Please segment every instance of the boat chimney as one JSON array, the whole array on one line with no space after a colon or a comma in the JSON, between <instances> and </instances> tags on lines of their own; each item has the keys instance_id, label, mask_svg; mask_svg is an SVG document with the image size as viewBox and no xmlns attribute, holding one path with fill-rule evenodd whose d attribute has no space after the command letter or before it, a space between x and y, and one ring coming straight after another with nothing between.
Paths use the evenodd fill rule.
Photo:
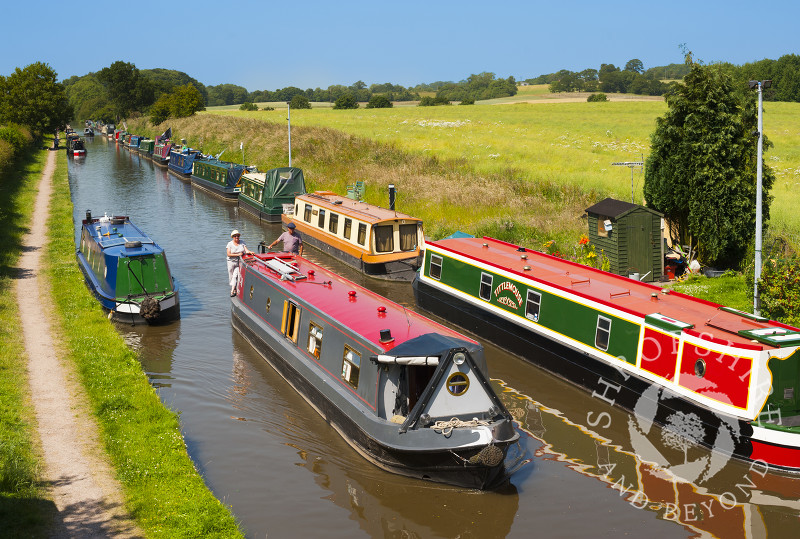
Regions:
<instances>
[{"instance_id":1,"label":"boat chimney","mask_svg":"<svg viewBox=\"0 0 800 539\"><path fill-rule=\"evenodd\" d=\"M87 223L91 223L92 219L92 217L91 210L86 210L86 219Z\"/></svg>"},{"instance_id":2,"label":"boat chimney","mask_svg":"<svg viewBox=\"0 0 800 539\"><path fill-rule=\"evenodd\" d=\"M392 211L396 210L395 209L396 191L394 184L389 184L388 188L389 190L389 209Z\"/></svg>"},{"instance_id":3,"label":"boat chimney","mask_svg":"<svg viewBox=\"0 0 800 539\"><path fill-rule=\"evenodd\" d=\"M394 341L394 339L391 334L391 330L389 329L383 329L381 330L380 331L380 342L385 344Z\"/></svg>"}]
</instances>

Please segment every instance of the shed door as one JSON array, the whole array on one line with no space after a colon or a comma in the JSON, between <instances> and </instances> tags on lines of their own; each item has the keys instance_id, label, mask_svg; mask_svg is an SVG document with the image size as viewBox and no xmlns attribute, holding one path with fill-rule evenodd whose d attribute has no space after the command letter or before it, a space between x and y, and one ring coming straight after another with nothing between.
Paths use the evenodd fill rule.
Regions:
<instances>
[{"instance_id":1,"label":"shed door","mask_svg":"<svg viewBox=\"0 0 800 539\"><path fill-rule=\"evenodd\" d=\"M627 273L639 273L642 280L647 281L653 281L654 277L653 272L653 255L652 234L652 214L642 212L630 214L627 219L628 221L628 255L629 267Z\"/></svg>"}]
</instances>

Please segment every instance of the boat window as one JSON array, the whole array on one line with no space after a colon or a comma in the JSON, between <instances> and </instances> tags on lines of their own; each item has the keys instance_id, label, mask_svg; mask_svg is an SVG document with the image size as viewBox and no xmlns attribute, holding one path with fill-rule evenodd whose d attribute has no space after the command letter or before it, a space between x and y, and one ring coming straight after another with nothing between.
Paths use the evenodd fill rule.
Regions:
<instances>
[{"instance_id":1,"label":"boat window","mask_svg":"<svg viewBox=\"0 0 800 539\"><path fill-rule=\"evenodd\" d=\"M598 316L595 341L595 346L601 350L608 350L610 335L611 320L602 316Z\"/></svg>"},{"instance_id":2,"label":"boat window","mask_svg":"<svg viewBox=\"0 0 800 539\"><path fill-rule=\"evenodd\" d=\"M344 223L344 227L343 234L344 238L349 240L350 238L352 226L352 219L348 218L345 218Z\"/></svg>"},{"instance_id":3,"label":"boat window","mask_svg":"<svg viewBox=\"0 0 800 539\"><path fill-rule=\"evenodd\" d=\"M323 228L324 228L326 210L320 208L319 212L318 223L318 227Z\"/></svg>"},{"instance_id":4,"label":"boat window","mask_svg":"<svg viewBox=\"0 0 800 539\"><path fill-rule=\"evenodd\" d=\"M436 280L440 280L441 276L442 264L442 257L438 255L433 255L432 253L430 260L429 275Z\"/></svg>"},{"instance_id":5,"label":"boat window","mask_svg":"<svg viewBox=\"0 0 800 539\"><path fill-rule=\"evenodd\" d=\"M347 345L345 344L342 371L342 378L350 384L353 388L357 388L358 384L360 368L361 354L352 349Z\"/></svg>"},{"instance_id":6,"label":"boat window","mask_svg":"<svg viewBox=\"0 0 800 539\"><path fill-rule=\"evenodd\" d=\"M456 396L460 396L466 393L469 387L469 379L463 372L457 372L449 375L447 382L447 389L450 394Z\"/></svg>"},{"instance_id":7,"label":"boat window","mask_svg":"<svg viewBox=\"0 0 800 539\"><path fill-rule=\"evenodd\" d=\"M538 321L539 317L541 298L541 294L533 290L528 290L527 295L525 313L526 318L534 321Z\"/></svg>"},{"instance_id":8,"label":"boat window","mask_svg":"<svg viewBox=\"0 0 800 539\"><path fill-rule=\"evenodd\" d=\"M284 301L284 306L282 324L282 333L293 342L297 343L300 315L300 310L297 305L289 301Z\"/></svg>"},{"instance_id":9,"label":"boat window","mask_svg":"<svg viewBox=\"0 0 800 539\"><path fill-rule=\"evenodd\" d=\"M323 334L322 328L312 322L309 327L309 331L308 352L318 360L320 356Z\"/></svg>"},{"instance_id":10,"label":"boat window","mask_svg":"<svg viewBox=\"0 0 800 539\"><path fill-rule=\"evenodd\" d=\"M312 206L309 204L305 204L304 213L304 219L305 221L310 223L311 221Z\"/></svg>"},{"instance_id":11,"label":"boat window","mask_svg":"<svg viewBox=\"0 0 800 539\"><path fill-rule=\"evenodd\" d=\"M400 251L414 251L417 247L417 224L401 224L399 228L400 242Z\"/></svg>"},{"instance_id":12,"label":"boat window","mask_svg":"<svg viewBox=\"0 0 800 539\"><path fill-rule=\"evenodd\" d=\"M491 297L491 293L493 278L492 274L482 273L481 276L481 281L479 294L480 298L489 301Z\"/></svg>"},{"instance_id":13,"label":"boat window","mask_svg":"<svg viewBox=\"0 0 800 539\"><path fill-rule=\"evenodd\" d=\"M375 247L376 252L392 252L394 249L393 241L394 231L392 225L383 225L374 227Z\"/></svg>"},{"instance_id":14,"label":"boat window","mask_svg":"<svg viewBox=\"0 0 800 539\"><path fill-rule=\"evenodd\" d=\"M337 234L338 228L338 214L332 213L330 215L328 229L331 233L336 234Z\"/></svg>"},{"instance_id":15,"label":"boat window","mask_svg":"<svg viewBox=\"0 0 800 539\"><path fill-rule=\"evenodd\" d=\"M358 243L362 245L362 246L365 245L366 239L366 230L367 232L366 224L362 223L359 223L358 230Z\"/></svg>"}]
</instances>

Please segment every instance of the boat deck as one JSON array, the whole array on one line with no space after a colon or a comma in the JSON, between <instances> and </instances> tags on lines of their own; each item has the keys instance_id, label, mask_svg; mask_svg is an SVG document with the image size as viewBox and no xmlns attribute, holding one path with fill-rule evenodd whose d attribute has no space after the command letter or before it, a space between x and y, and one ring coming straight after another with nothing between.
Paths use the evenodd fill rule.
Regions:
<instances>
[{"instance_id":1,"label":"boat deck","mask_svg":"<svg viewBox=\"0 0 800 539\"><path fill-rule=\"evenodd\" d=\"M141 243L136 249L136 255L149 254L156 254L162 251L145 233L125 217L114 217L107 220L102 219L96 219L90 224L83 222L85 227L103 251L109 250L113 251L117 248L122 251L126 249L126 243L135 242Z\"/></svg>"},{"instance_id":2,"label":"boat deck","mask_svg":"<svg viewBox=\"0 0 800 539\"><path fill-rule=\"evenodd\" d=\"M467 258L481 261L495 268L515 274L523 281L532 281L550 285L574 295L606 305L636 316L647 317L658 325L684 331L702 333L705 339L751 349L769 349L798 344L800 337L795 328L683 294L653 285L606 272L490 238L460 238L435 241L427 244ZM761 331L757 341L753 337L738 334L740 330Z\"/></svg>"},{"instance_id":3,"label":"boat deck","mask_svg":"<svg viewBox=\"0 0 800 539\"><path fill-rule=\"evenodd\" d=\"M317 265L301 257L287 254L260 254L244 260L247 265L278 287L286 289L288 294L308 303L374 344L388 350L408 340L430 333L439 333L475 343L472 339L441 325ZM293 277L282 278L282 274L267 265L274 260L278 260L294 267L297 271ZM381 330L391 330L392 341L381 342Z\"/></svg>"}]
</instances>

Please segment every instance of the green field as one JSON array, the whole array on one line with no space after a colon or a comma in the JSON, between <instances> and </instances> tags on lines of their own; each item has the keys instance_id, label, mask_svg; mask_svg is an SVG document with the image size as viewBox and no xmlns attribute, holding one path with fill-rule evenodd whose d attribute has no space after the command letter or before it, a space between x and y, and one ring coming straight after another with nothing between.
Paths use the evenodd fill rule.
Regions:
<instances>
[{"instance_id":1,"label":"green field","mask_svg":"<svg viewBox=\"0 0 800 539\"><path fill-rule=\"evenodd\" d=\"M412 154L428 156L472 170L478 175L501 176L516 183L538 183L550 191L559 186L580 189L590 202L608 196L631 201L631 171L626 167L611 166L612 162L635 161L648 154L650 133L654 130L656 118L665 114L666 106L662 101L620 101L604 103L568 102L546 102L543 97L540 102L493 106L489 105L437 107L399 107L391 109L334 110L328 107L291 111L292 127L326 127L389 145ZM775 146L764 153L764 159L777 173L771 223L773 231L788 235L795 243L800 234L800 215L794 209L800 197L797 188L800 176L800 103L766 103L764 115L764 131ZM286 127L286 108L272 111L247 112L210 109L207 114L259 119ZM633 175L633 200L642 202L643 173L635 171ZM541 87L524 87L529 96L544 96ZM514 207L512 202L504 206L505 211ZM303 157L295 151L295 160Z\"/></svg>"}]
</instances>

